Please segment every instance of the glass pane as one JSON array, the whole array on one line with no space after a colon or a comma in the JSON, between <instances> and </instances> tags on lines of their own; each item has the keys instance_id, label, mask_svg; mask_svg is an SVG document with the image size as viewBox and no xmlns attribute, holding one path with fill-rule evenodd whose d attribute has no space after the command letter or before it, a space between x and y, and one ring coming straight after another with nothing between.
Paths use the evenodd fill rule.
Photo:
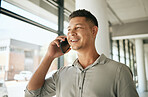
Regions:
<instances>
[{"instance_id":1,"label":"glass pane","mask_svg":"<svg viewBox=\"0 0 148 97\"><path fill-rule=\"evenodd\" d=\"M124 64L125 64L124 59L124 57L120 57L120 62Z\"/></svg>"},{"instance_id":2,"label":"glass pane","mask_svg":"<svg viewBox=\"0 0 148 97\"><path fill-rule=\"evenodd\" d=\"M115 46L113 46L113 55L118 55L118 48Z\"/></svg>"},{"instance_id":3,"label":"glass pane","mask_svg":"<svg viewBox=\"0 0 148 97\"><path fill-rule=\"evenodd\" d=\"M33 72L35 71L39 64L41 60L45 54L47 50L49 43L57 37L57 34L53 33L24 22L18 20L4 15L2 14L0 14L0 22L1 20L0 27L0 80L2 80L6 87L3 87L3 91L4 89L5 91L7 86L7 93L9 96L10 97L24 97L24 90ZM57 59L55 59L49 71L57 70ZM5 83L4 80L7 80Z\"/></svg>"},{"instance_id":4,"label":"glass pane","mask_svg":"<svg viewBox=\"0 0 148 97\"><path fill-rule=\"evenodd\" d=\"M116 40L113 40L113 46L114 46L118 47L117 46Z\"/></svg>"},{"instance_id":5,"label":"glass pane","mask_svg":"<svg viewBox=\"0 0 148 97\"><path fill-rule=\"evenodd\" d=\"M68 32L68 28L67 30L69 24L68 21L64 21L64 32L63 32L66 36Z\"/></svg>"},{"instance_id":6,"label":"glass pane","mask_svg":"<svg viewBox=\"0 0 148 97\"><path fill-rule=\"evenodd\" d=\"M120 57L124 57L123 44L123 40L118 41L120 42Z\"/></svg>"},{"instance_id":7,"label":"glass pane","mask_svg":"<svg viewBox=\"0 0 148 97\"><path fill-rule=\"evenodd\" d=\"M1 29L0 33L0 35L1 33L0 38L10 38L18 40L23 41L34 44L40 45L44 46L42 45L46 45L46 43L54 39L57 34L55 34L46 30L42 29L27 23L17 20L13 18L11 18L2 14L0 16L0 22L1 20L0 27L0 31Z\"/></svg>"},{"instance_id":8,"label":"glass pane","mask_svg":"<svg viewBox=\"0 0 148 97\"><path fill-rule=\"evenodd\" d=\"M126 59L126 64L129 68L129 59Z\"/></svg>"},{"instance_id":9,"label":"glass pane","mask_svg":"<svg viewBox=\"0 0 148 97\"><path fill-rule=\"evenodd\" d=\"M117 55L113 55L113 60L117 61L118 63L119 59L118 61L118 56Z\"/></svg>"}]
</instances>

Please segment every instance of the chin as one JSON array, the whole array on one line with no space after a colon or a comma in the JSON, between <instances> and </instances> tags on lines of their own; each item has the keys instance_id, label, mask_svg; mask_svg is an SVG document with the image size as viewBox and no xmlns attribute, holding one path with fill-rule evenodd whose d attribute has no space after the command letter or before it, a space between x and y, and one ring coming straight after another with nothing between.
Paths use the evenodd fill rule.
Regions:
<instances>
[{"instance_id":1,"label":"chin","mask_svg":"<svg viewBox=\"0 0 148 97\"><path fill-rule=\"evenodd\" d=\"M82 48L80 47L75 46L71 48L74 50L78 50Z\"/></svg>"}]
</instances>

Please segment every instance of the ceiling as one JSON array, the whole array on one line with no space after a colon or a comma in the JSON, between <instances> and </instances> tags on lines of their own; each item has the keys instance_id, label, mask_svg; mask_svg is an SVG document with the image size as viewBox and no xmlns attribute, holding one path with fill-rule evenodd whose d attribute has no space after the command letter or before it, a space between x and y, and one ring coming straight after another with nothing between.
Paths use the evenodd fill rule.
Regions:
<instances>
[{"instance_id":1,"label":"ceiling","mask_svg":"<svg viewBox=\"0 0 148 97\"><path fill-rule=\"evenodd\" d=\"M122 34L125 34L125 32L134 33L137 32L136 29L139 31L139 34L135 34L133 37L131 34L131 38L133 38L135 36L141 38L146 41L148 40L148 31L147 26L148 28L148 23L144 23L147 22L148 22L148 0L105 0L107 1L108 9L108 15L109 21L110 21L112 25L119 25L118 29L118 32L116 32L120 35L119 36ZM129 37L128 33L124 38L129 38ZM124 30L119 30L120 29L122 28ZM143 33L140 32L142 32L145 31L143 35ZM117 38L121 38L121 37L117 37ZM121 31L125 31L123 32ZM146 43L148 43L147 41ZM137 25L138 24L140 25ZM132 32L129 32L130 31Z\"/></svg>"},{"instance_id":2,"label":"ceiling","mask_svg":"<svg viewBox=\"0 0 148 97\"><path fill-rule=\"evenodd\" d=\"M113 24L111 25L123 24L137 22L144 21L148 21L148 0L106 0L107 2L107 13L109 21ZM75 10L75 0L64 0L65 2L65 7L71 11Z\"/></svg>"},{"instance_id":3,"label":"ceiling","mask_svg":"<svg viewBox=\"0 0 148 97\"><path fill-rule=\"evenodd\" d=\"M144 21L148 20L148 0L106 0L108 4L108 17L110 22L114 25L118 24L122 24L134 22Z\"/></svg>"}]
</instances>

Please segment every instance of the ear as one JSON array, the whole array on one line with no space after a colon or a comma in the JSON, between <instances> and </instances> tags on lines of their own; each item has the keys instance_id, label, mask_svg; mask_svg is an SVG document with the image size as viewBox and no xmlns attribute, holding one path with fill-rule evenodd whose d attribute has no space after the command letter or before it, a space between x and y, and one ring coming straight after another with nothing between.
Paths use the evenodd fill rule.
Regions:
<instances>
[{"instance_id":1,"label":"ear","mask_svg":"<svg viewBox=\"0 0 148 97\"><path fill-rule=\"evenodd\" d=\"M96 36L98 31L98 27L97 26L93 26L92 29L92 33L95 38Z\"/></svg>"}]
</instances>

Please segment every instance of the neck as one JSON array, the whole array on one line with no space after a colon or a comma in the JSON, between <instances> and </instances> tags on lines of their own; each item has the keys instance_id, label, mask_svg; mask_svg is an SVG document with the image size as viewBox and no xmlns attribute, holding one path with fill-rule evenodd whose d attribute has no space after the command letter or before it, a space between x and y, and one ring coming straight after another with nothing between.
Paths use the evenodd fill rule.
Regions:
<instances>
[{"instance_id":1,"label":"neck","mask_svg":"<svg viewBox=\"0 0 148 97\"><path fill-rule=\"evenodd\" d=\"M93 64L100 55L97 53L96 49L90 49L92 50L88 50L84 52L78 52L78 58L79 62L83 68L85 68L91 64Z\"/></svg>"}]
</instances>

